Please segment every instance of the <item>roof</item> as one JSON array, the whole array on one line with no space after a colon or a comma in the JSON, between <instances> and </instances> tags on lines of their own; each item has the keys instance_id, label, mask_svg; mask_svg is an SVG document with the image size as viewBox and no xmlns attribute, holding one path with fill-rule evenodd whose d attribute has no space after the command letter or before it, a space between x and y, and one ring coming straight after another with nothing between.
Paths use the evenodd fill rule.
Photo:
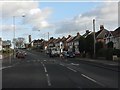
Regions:
<instances>
[{"instance_id":1,"label":"roof","mask_svg":"<svg viewBox=\"0 0 120 90\"><path fill-rule=\"evenodd\" d=\"M66 40L67 42L68 43L72 41L74 37L70 37Z\"/></svg>"},{"instance_id":2,"label":"roof","mask_svg":"<svg viewBox=\"0 0 120 90\"><path fill-rule=\"evenodd\" d=\"M55 40L55 43L58 43L62 40L59 38Z\"/></svg>"},{"instance_id":3,"label":"roof","mask_svg":"<svg viewBox=\"0 0 120 90\"><path fill-rule=\"evenodd\" d=\"M120 27L118 27L115 31L111 31L112 35L115 37L120 37Z\"/></svg>"},{"instance_id":4,"label":"roof","mask_svg":"<svg viewBox=\"0 0 120 90\"><path fill-rule=\"evenodd\" d=\"M61 40L62 42L67 41L65 40L68 39L63 36Z\"/></svg>"},{"instance_id":5,"label":"roof","mask_svg":"<svg viewBox=\"0 0 120 90\"><path fill-rule=\"evenodd\" d=\"M79 40L79 39L81 36L82 35L78 34L72 39L75 41Z\"/></svg>"},{"instance_id":6,"label":"roof","mask_svg":"<svg viewBox=\"0 0 120 90\"><path fill-rule=\"evenodd\" d=\"M106 29L102 29L104 30L101 30L95 33L95 35L97 39L101 39L104 38L107 33L108 33L110 32Z\"/></svg>"}]
</instances>

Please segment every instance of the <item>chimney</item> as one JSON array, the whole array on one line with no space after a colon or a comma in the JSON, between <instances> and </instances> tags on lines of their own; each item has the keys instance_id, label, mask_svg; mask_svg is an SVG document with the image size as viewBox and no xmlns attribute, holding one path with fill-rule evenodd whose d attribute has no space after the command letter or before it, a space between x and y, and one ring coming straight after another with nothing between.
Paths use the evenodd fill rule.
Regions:
<instances>
[{"instance_id":1,"label":"chimney","mask_svg":"<svg viewBox=\"0 0 120 90\"><path fill-rule=\"evenodd\" d=\"M104 25L100 25L100 30L104 30Z\"/></svg>"},{"instance_id":2,"label":"chimney","mask_svg":"<svg viewBox=\"0 0 120 90\"><path fill-rule=\"evenodd\" d=\"M77 35L78 36L81 34L78 32Z\"/></svg>"},{"instance_id":3,"label":"chimney","mask_svg":"<svg viewBox=\"0 0 120 90\"><path fill-rule=\"evenodd\" d=\"M29 44L31 41L31 35L29 35Z\"/></svg>"},{"instance_id":4,"label":"chimney","mask_svg":"<svg viewBox=\"0 0 120 90\"><path fill-rule=\"evenodd\" d=\"M72 36L70 35L68 35L68 38Z\"/></svg>"}]
</instances>

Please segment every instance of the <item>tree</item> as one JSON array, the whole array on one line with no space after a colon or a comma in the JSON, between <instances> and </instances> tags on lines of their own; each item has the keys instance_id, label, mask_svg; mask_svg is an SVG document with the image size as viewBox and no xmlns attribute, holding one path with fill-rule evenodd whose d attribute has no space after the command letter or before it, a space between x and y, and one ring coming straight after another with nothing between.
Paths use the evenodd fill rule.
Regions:
<instances>
[{"instance_id":1,"label":"tree","mask_svg":"<svg viewBox=\"0 0 120 90\"><path fill-rule=\"evenodd\" d=\"M79 49L80 53L83 53L84 52L86 47L85 39L82 35L79 39Z\"/></svg>"},{"instance_id":2,"label":"tree","mask_svg":"<svg viewBox=\"0 0 120 90\"><path fill-rule=\"evenodd\" d=\"M112 41L108 43L107 46L109 48L113 48L113 42Z\"/></svg>"},{"instance_id":3,"label":"tree","mask_svg":"<svg viewBox=\"0 0 120 90\"><path fill-rule=\"evenodd\" d=\"M103 48L103 43L101 42L96 42L96 52L97 52L101 49Z\"/></svg>"},{"instance_id":4,"label":"tree","mask_svg":"<svg viewBox=\"0 0 120 90\"><path fill-rule=\"evenodd\" d=\"M94 39L93 34L89 34L85 39L86 43L86 51L92 58L94 51Z\"/></svg>"}]
</instances>

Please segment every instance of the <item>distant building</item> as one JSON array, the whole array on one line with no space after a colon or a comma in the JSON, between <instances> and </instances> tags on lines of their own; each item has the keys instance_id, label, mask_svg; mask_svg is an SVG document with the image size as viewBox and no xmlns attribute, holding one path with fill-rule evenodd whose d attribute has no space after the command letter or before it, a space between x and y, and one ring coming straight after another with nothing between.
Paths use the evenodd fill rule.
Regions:
<instances>
[{"instance_id":1,"label":"distant building","mask_svg":"<svg viewBox=\"0 0 120 90\"><path fill-rule=\"evenodd\" d=\"M5 40L7 41L2 41L2 46L3 50L9 49L11 46L11 41L9 40Z\"/></svg>"}]
</instances>

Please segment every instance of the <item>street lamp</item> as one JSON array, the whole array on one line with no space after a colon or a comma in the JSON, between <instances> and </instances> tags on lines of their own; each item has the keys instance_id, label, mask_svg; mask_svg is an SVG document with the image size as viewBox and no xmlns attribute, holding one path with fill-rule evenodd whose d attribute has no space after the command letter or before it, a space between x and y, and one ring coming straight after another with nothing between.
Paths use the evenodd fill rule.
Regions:
<instances>
[{"instance_id":1,"label":"street lamp","mask_svg":"<svg viewBox=\"0 0 120 90\"><path fill-rule=\"evenodd\" d=\"M16 20L16 16L13 16L13 51L14 49L13 53L14 59L15 57L15 47L16 49L15 44L15 36L16 32L15 34L16 29L15 31L16 27L15 26L16 23L15 18ZM22 15L22 17L25 17L25 15Z\"/></svg>"},{"instance_id":2,"label":"street lamp","mask_svg":"<svg viewBox=\"0 0 120 90\"><path fill-rule=\"evenodd\" d=\"M95 36L95 19L93 19L93 27L94 39L94 59L96 56L96 48L95 50L96 46L95 48L96 41Z\"/></svg>"}]
</instances>

